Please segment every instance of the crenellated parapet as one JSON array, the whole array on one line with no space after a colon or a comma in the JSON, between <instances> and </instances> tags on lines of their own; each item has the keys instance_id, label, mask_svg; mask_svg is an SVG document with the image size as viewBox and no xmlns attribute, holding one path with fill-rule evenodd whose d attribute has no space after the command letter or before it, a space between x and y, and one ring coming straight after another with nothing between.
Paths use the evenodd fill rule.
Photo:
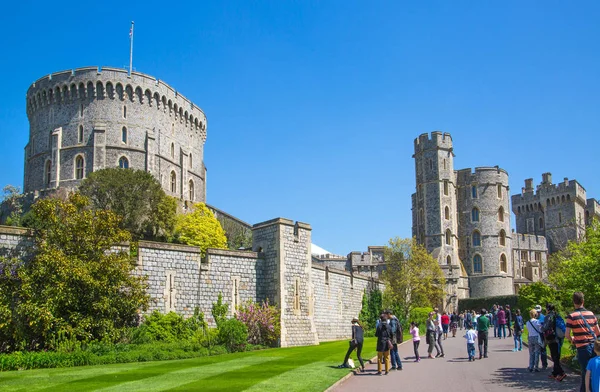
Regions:
<instances>
[{"instance_id":1,"label":"crenellated parapet","mask_svg":"<svg viewBox=\"0 0 600 392\"><path fill-rule=\"evenodd\" d=\"M87 67L54 73L39 79L30 86L27 92L27 112L28 116L34 115L39 110L55 105L65 104L80 100L109 99L152 107L167 114L186 128L199 133L205 142L206 138L206 117L202 110L192 102L166 83L152 76L136 72L129 75L126 70L115 68Z\"/></svg>"}]
</instances>

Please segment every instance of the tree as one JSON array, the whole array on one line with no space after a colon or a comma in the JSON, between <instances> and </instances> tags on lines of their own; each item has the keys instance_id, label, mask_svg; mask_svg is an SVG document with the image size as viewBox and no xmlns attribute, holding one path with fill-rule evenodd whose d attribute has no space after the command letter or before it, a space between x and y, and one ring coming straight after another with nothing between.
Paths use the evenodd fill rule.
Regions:
<instances>
[{"instance_id":1,"label":"tree","mask_svg":"<svg viewBox=\"0 0 600 392\"><path fill-rule=\"evenodd\" d=\"M88 197L94 208L110 210L122 217L121 228L129 231L132 235L134 240L141 239L166 239L170 238L176 221L177 203L176 199L166 195L159 182L150 173L140 170L112 168L92 172L81 184L79 191L82 195Z\"/></svg>"},{"instance_id":2,"label":"tree","mask_svg":"<svg viewBox=\"0 0 600 392\"><path fill-rule=\"evenodd\" d=\"M378 320L383 309L382 304L382 294L380 290L376 289L369 290L367 289L363 294L361 311L359 317L361 324L366 331L374 330L377 320Z\"/></svg>"},{"instance_id":3,"label":"tree","mask_svg":"<svg viewBox=\"0 0 600 392\"><path fill-rule=\"evenodd\" d=\"M114 212L92 209L87 198L75 193L66 201L48 198L40 200L33 205L33 246L24 261L9 260L0 276L0 292L10 289L11 297L0 306L3 316L9 316L10 323L0 324L1 335L9 339L13 349L20 349L19 344L26 342L30 349L54 348L61 339L88 341L104 339L115 342L119 340L127 328L138 323L138 311L147 309L149 298L145 292L145 278L131 274L135 264L127 252L115 251L113 245L130 241L130 234L119 228L120 219Z\"/></svg>"},{"instance_id":4,"label":"tree","mask_svg":"<svg viewBox=\"0 0 600 392\"><path fill-rule=\"evenodd\" d=\"M423 246L418 244L415 239L402 239L397 237L390 240L388 245L385 249L386 270L382 277L386 285L385 294L386 302L394 304L401 319L407 321L413 307L428 307L438 304L444 296L443 288L445 284L445 280L442 270L438 263L427 251Z\"/></svg>"},{"instance_id":5,"label":"tree","mask_svg":"<svg viewBox=\"0 0 600 392\"><path fill-rule=\"evenodd\" d=\"M24 208L24 196L21 192L21 188L10 185L6 185L3 189L4 194L2 198L0 213L0 222L10 226L20 226Z\"/></svg>"},{"instance_id":6,"label":"tree","mask_svg":"<svg viewBox=\"0 0 600 392\"><path fill-rule=\"evenodd\" d=\"M585 236L580 242L573 241L568 243L566 249L552 256L549 263L549 280L555 287L563 305L567 309L572 307L571 299L574 292L579 291L585 293L585 303L587 308L596 313L600 312L600 284L597 277L600 276L600 224L595 219L587 229Z\"/></svg>"},{"instance_id":7,"label":"tree","mask_svg":"<svg viewBox=\"0 0 600 392\"><path fill-rule=\"evenodd\" d=\"M179 215L177 221L175 228L175 234L177 241L184 244L198 246L201 250L203 256L208 248L218 248L225 249L227 246L227 241L225 233L220 224L213 214L204 203L196 203L193 207L191 212Z\"/></svg>"},{"instance_id":8,"label":"tree","mask_svg":"<svg viewBox=\"0 0 600 392\"><path fill-rule=\"evenodd\" d=\"M557 293L555 289L542 282L536 282L531 284L521 287L518 294L518 306L526 319L529 318L529 310L533 309L537 305L544 307L548 303L552 303L556 305L560 308L560 301L557 301Z\"/></svg>"}]
</instances>

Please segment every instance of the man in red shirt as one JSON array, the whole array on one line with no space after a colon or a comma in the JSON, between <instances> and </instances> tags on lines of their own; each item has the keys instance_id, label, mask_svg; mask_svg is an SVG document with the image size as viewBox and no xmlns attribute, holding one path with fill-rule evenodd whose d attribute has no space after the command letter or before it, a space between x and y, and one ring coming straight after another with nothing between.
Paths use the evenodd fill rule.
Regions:
<instances>
[{"instance_id":1,"label":"man in red shirt","mask_svg":"<svg viewBox=\"0 0 600 392\"><path fill-rule=\"evenodd\" d=\"M580 292L573 293L573 302L575 311L568 315L567 319L565 336L577 348L577 358L581 369L586 369L590 359L596 356L593 350L595 339L600 336L600 331L597 320L594 314L584 308L584 294ZM585 387L585 371L582 371L582 377L581 381L580 392L586 392Z\"/></svg>"},{"instance_id":2,"label":"man in red shirt","mask_svg":"<svg viewBox=\"0 0 600 392\"><path fill-rule=\"evenodd\" d=\"M443 312L442 316L441 317L441 321L444 338L445 341L447 338L450 321L450 319L446 312Z\"/></svg>"}]
</instances>

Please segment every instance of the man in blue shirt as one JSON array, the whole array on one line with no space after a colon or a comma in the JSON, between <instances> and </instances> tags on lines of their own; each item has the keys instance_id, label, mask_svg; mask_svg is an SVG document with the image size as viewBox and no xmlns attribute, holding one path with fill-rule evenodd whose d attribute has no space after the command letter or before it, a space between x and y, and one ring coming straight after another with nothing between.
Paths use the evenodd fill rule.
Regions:
<instances>
[{"instance_id":1,"label":"man in blue shirt","mask_svg":"<svg viewBox=\"0 0 600 392\"><path fill-rule=\"evenodd\" d=\"M596 340L594 344L594 351L597 356L589 360L586 370L585 383L586 391L596 392L600 392L600 340Z\"/></svg>"}]
</instances>

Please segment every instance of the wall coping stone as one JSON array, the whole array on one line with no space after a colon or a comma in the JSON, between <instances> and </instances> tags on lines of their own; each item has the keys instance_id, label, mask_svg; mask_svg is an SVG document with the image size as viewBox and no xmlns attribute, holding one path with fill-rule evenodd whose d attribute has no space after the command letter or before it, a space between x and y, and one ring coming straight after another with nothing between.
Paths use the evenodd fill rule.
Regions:
<instances>
[{"instance_id":1,"label":"wall coping stone","mask_svg":"<svg viewBox=\"0 0 600 392\"><path fill-rule=\"evenodd\" d=\"M299 228L307 230L312 230L311 224L300 222L298 221L294 223L294 221L289 219L280 217L255 224L252 227L253 231L255 229L262 228L277 224L289 226L294 226L297 224Z\"/></svg>"},{"instance_id":2,"label":"wall coping stone","mask_svg":"<svg viewBox=\"0 0 600 392\"><path fill-rule=\"evenodd\" d=\"M19 227L0 225L0 234L16 235L27 236L31 236L32 234L30 229Z\"/></svg>"},{"instance_id":3,"label":"wall coping stone","mask_svg":"<svg viewBox=\"0 0 600 392\"><path fill-rule=\"evenodd\" d=\"M352 275L354 279L357 279L366 281L370 282L371 281L378 283L383 283L379 280L374 278L367 277L363 275L357 274L351 274L351 273L344 270L323 266L313 263L311 266L311 268L319 270L324 271L327 269L329 273L334 273L339 275L350 276Z\"/></svg>"},{"instance_id":4,"label":"wall coping stone","mask_svg":"<svg viewBox=\"0 0 600 392\"><path fill-rule=\"evenodd\" d=\"M168 250L177 251L200 254L201 252L200 248L196 246L158 242L142 240L138 242L140 249L144 248L151 249Z\"/></svg>"},{"instance_id":5,"label":"wall coping stone","mask_svg":"<svg viewBox=\"0 0 600 392\"><path fill-rule=\"evenodd\" d=\"M239 257L246 258L259 259L259 253L257 252L241 250L232 250L224 249L209 248L207 251L207 255L213 255L226 256Z\"/></svg>"}]
</instances>

